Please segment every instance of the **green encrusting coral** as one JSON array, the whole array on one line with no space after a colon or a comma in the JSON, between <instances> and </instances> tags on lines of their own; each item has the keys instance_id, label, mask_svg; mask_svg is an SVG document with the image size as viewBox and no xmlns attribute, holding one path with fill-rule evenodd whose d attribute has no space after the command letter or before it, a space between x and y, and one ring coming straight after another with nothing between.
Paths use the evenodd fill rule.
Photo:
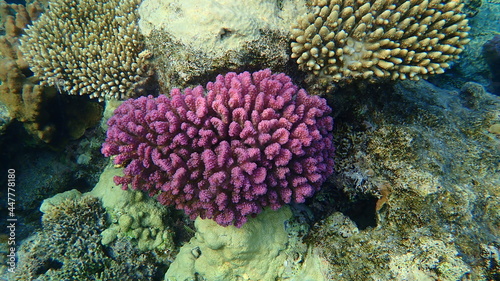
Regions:
<instances>
[{"instance_id":1,"label":"green encrusting coral","mask_svg":"<svg viewBox=\"0 0 500 281\"><path fill-rule=\"evenodd\" d=\"M123 190L113 183L113 177L122 173L122 169L118 169L108 166L101 175L99 182L90 193L91 194L101 199L109 217L110 225L102 233L102 244L107 245L114 241L115 239L125 237L136 241L138 249L143 251L154 250L173 250L174 246L173 239L173 232L170 228L168 222L169 214L170 210L152 198L139 191L129 191Z\"/></svg>"}]
</instances>

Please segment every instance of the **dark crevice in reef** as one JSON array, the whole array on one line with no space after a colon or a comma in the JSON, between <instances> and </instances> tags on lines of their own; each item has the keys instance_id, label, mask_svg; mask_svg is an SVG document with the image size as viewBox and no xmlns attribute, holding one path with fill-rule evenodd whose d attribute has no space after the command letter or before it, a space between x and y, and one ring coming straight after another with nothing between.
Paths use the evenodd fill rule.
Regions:
<instances>
[{"instance_id":1,"label":"dark crevice in reef","mask_svg":"<svg viewBox=\"0 0 500 281\"><path fill-rule=\"evenodd\" d=\"M347 209L345 209L342 213L347 216L356 223L359 230L363 230L369 227L377 227L376 214L375 210L376 208L376 203L379 199L372 197L369 198L365 198L347 205Z\"/></svg>"},{"instance_id":2,"label":"dark crevice in reef","mask_svg":"<svg viewBox=\"0 0 500 281\"><path fill-rule=\"evenodd\" d=\"M376 212L376 204L379 199L377 197L370 195L361 195L355 198L351 198L350 195L334 187L325 186L322 190L306 203L312 214L309 224L312 225L328 217L335 212L340 212L355 222L359 230L363 230L369 227L377 227Z\"/></svg>"},{"instance_id":3,"label":"dark crevice in reef","mask_svg":"<svg viewBox=\"0 0 500 281\"><path fill-rule=\"evenodd\" d=\"M53 259L47 259L47 260L43 262L43 264L39 267L35 273L35 275L42 275L46 273L49 269L56 270L61 269L63 265L63 263L57 260Z\"/></svg>"}]
</instances>

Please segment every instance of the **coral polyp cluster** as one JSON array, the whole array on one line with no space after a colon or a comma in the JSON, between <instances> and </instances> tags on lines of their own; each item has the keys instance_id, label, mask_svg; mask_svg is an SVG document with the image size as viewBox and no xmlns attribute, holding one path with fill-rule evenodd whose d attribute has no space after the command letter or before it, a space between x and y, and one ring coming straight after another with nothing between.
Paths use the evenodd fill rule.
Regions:
<instances>
[{"instance_id":1,"label":"coral polyp cluster","mask_svg":"<svg viewBox=\"0 0 500 281\"><path fill-rule=\"evenodd\" d=\"M315 75L334 82L356 78L387 77L394 79L418 79L433 74L443 73L446 68L450 67L450 61L456 59L470 40L467 38L469 29L468 21L462 11L463 5L456 0L372 0L368 1L352 0L314 0L312 6L312 11L299 19L292 31L292 56L303 70L310 71Z\"/></svg>"},{"instance_id":2,"label":"coral polyp cluster","mask_svg":"<svg viewBox=\"0 0 500 281\"><path fill-rule=\"evenodd\" d=\"M233 224L239 227L245 223L248 216L258 214L266 206L276 209L290 202L302 203L320 189L321 185L333 171L333 119L330 115L331 109L323 98L309 95L303 90L294 85L289 77L283 74L274 74L269 69L251 73L230 73L218 76L215 82L208 83L205 90L202 86L182 91L178 89L171 90L170 96L144 97L124 102L115 112L108 122L109 127L102 151L105 156L114 156L114 164L125 167L123 177L115 177L115 183L123 186L145 191L165 205L172 205L184 210L193 219L198 217L214 219L218 224L225 226Z\"/></svg>"},{"instance_id":3,"label":"coral polyp cluster","mask_svg":"<svg viewBox=\"0 0 500 281\"><path fill-rule=\"evenodd\" d=\"M136 9L139 1L120 1L116 0L108 1L97 0L85 1L62 0L50 2L49 10L45 13L26 30L26 34L22 39L21 49L35 76L41 79L41 84L54 86L71 95L88 95L92 98L105 99L123 99L134 95L134 87L145 79L148 73L146 60L147 56L136 24Z\"/></svg>"}]
</instances>

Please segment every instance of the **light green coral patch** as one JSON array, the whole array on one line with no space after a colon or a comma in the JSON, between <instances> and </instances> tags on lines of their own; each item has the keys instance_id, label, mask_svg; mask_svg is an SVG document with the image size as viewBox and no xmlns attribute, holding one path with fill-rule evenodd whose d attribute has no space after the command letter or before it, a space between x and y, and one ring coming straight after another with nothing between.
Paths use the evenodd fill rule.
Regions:
<instances>
[{"instance_id":1,"label":"light green coral patch","mask_svg":"<svg viewBox=\"0 0 500 281\"><path fill-rule=\"evenodd\" d=\"M232 226L222 227L212 220L204 220L199 218L195 220L196 233L189 243L183 246L165 276L165 281L195 280L199 278L206 280L223 280L227 281L246 280L307 280L322 281L326 275L326 267L322 267L323 261L314 251L301 242L301 234L307 233L307 226L294 221L289 207L285 206L276 211L266 209L256 217L249 219L247 223L240 228Z\"/></svg>"},{"instance_id":2,"label":"light green coral patch","mask_svg":"<svg viewBox=\"0 0 500 281\"><path fill-rule=\"evenodd\" d=\"M80 198L83 195L78 190L74 189L68 191L57 194L52 197L45 199L42 203L40 207L40 211L45 214L48 210L54 206L60 205L63 201L68 199L73 200Z\"/></svg>"},{"instance_id":3,"label":"light green coral patch","mask_svg":"<svg viewBox=\"0 0 500 281\"><path fill-rule=\"evenodd\" d=\"M190 280L197 273L206 280L274 280L282 270L286 257L284 253L288 239L287 233L285 229L285 222L292 216L288 206L277 211L267 210L250 220L239 229L233 226L223 227L211 220L196 219L195 224L197 230L196 234L189 243L182 247L175 261L166 273L165 280Z\"/></svg>"},{"instance_id":4,"label":"light green coral patch","mask_svg":"<svg viewBox=\"0 0 500 281\"><path fill-rule=\"evenodd\" d=\"M103 232L101 243L106 244L110 243L116 238L127 237L136 241L139 249L145 251L156 249L157 250L173 249L173 232L169 227L167 223L169 212L168 208L160 204L153 198L146 196L140 191L124 190L114 184L113 179L115 175L119 176L123 175L122 169L118 169L108 166L102 173L100 180L90 194L101 199L108 213L111 223L108 229Z\"/></svg>"},{"instance_id":5,"label":"light green coral patch","mask_svg":"<svg viewBox=\"0 0 500 281\"><path fill-rule=\"evenodd\" d=\"M125 214L125 215L120 216L119 221L118 219L118 224L122 232L127 232L131 227L134 220L130 215Z\"/></svg>"},{"instance_id":6,"label":"light green coral patch","mask_svg":"<svg viewBox=\"0 0 500 281\"><path fill-rule=\"evenodd\" d=\"M101 234L102 240L101 238L101 242L103 245L107 245L114 241L117 237L117 231L114 229L109 228L109 229L104 230Z\"/></svg>"}]
</instances>

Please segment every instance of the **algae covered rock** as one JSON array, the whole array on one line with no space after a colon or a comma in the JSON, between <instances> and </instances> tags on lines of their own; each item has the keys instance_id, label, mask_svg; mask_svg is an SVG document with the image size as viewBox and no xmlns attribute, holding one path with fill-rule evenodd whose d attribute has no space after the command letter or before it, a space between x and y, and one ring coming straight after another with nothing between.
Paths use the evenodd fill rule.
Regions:
<instances>
[{"instance_id":1,"label":"algae covered rock","mask_svg":"<svg viewBox=\"0 0 500 281\"><path fill-rule=\"evenodd\" d=\"M366 213L375 217L373 224L361 227L364 218L357 218L351 214L343 218L336 212L314 225L308 239L329 263L329 280L491 280L499 279L494 252L500 238L500 188L500 138L491 128L500 123L500 98L487 92L478 83L466 83L461 89L445 90L422 80L417 82L405 81L390 85L379 84L370 87L346 88L339 90L333 98L337 113L335 137L337 145L336 173L331 179L353 202L339 202L333 191L327 196L319 194L321 198L331 198L324 208L330 210L357 209L369 209ZM371 204L361 205L362 199L371 197Z\"/></svg>"},{"instance_id":2,"label":"algae covered rock","mask_svg":"<svg viewBox=\"0 0 500 281\"><path fill-rule=\"evenodd\" d=\"M182 87L204 83L206 79L228 71L270 68L276 71L283 70L289 60L288 45L289 28L296 17L306 11L306 0L288 0L282 1L260 0L241 1L219 0L193 0L181 1L171 0L165 1L147 0L142 2L139 8L140 19L139 24L140 31L145 37L147 49L152 51L152 63L155 67L161 85L166 89L173 87Z\"/></svg>"}]
</instances>

